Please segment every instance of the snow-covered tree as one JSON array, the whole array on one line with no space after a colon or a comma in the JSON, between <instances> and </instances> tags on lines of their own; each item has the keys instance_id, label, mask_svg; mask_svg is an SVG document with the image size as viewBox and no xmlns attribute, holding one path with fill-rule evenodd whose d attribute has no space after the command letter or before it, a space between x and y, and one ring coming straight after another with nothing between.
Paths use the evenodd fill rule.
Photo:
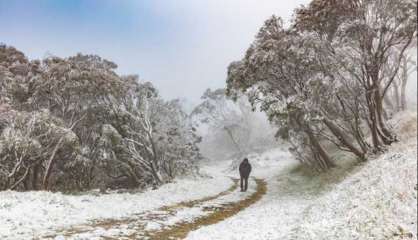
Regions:
<instances>
[{"instance_id":1,"label":"snow-covered tree","mask_svg":"<svg viewBox=\"0 0 418 240\"><path fill-rule=\"evenodd\" d=\"M315 92L319 92L323 86L320 81L324 76L317 71L316 64L311 64L316 60L313 49L309 46L310 42L305 37L284 29L281 19L274 16L267 20L260 30L255 41L250 47L242 61L231 64L228 70L228 84L229 94L234 94L236 90L246 92L253 106L260 105L260 109L268 114L269 119L279 127L279 134L294 143L295 151L301 152L297 149L302 147L304 151L312 151L312 155L321 168L326 168L335 165L319 141L316 132L321 131L321 118L319 106L314 100ZM303 162L308 163L310 159L303 159ZM309 145L301 144L308 141ZM309 149L303 147L308 145Z\"/></svg>"},{"instance_id":2,"label":"snow-covered tree","mask_svg":"<svg viewBox=\"0 0 418 240\"><path fill-rule=\"evenodd\" d=\"M416 3L412 1L348 1L314 0L311 4L296 11L296 18L292 26L285 28L280 18L274 16L267 20L242 60L230 64L228 71L228 94L233 95L239 92L245 92L253 106L258 105L279 128L278 135L289 139L297 157L306 163L320 169L326 169L334 165L324 144L329 141L341 150L350 152L360 159L365 159L370 148L374 152L382 150L382 144L389 144L397 139L387 126L383 114L384 110L382 102L388 88L398 73L402 57L416 35L416 15L413 11ZM365 139L365 125L369 128L373 140L370 145Z\"/></svg>"},{"instance_id":3,"label":"snow-covered tree","mask_svg":"<svg viewBox=\"0 0 418 240\"><path fill-rule=\"evenodd\" d=\"M49 57L41 61L30 61L19 51L11 47L1 45L0 50L0 177L2 181L0 188L26 189L79 190L105 186L128 187L137 187L151 184L159 185L177 176L195 170L195 161L201 158L196 144L199 140L176 101L167 102L159 97L156 89L149 83L139 83L137 76L120 76L115 72L116 64L95 55L78 55L66 58Z\"/></svg>"},{"instance_id":4,"label":"snow-covered tree","mask_svg":"<svg viewBox=\"0 0 418 240\"><path fill-rule=\"evenodd\" d=\"M119 167L120 177L127 176L138 184L142 182L153 184L161 184L195 167L195 161L199 159L199 149L195 146L199 140L188 123L187 118L179 106L176 101L166 102L159 97L157 91L150 83L136 84L137 81L133 81L134 85L130 90L131 92L124 97L123 104L117 107L113 110L111 115L113 119L110 126L106 127L113 132L105 135L117 140L117 144L111 144L115 148L107 148L108 153L104 156L115 156L111 159L117 163L110 165L113 170L115 165Z\"/></svg>"},{"instance_id":5,"label":"snow-covered tree","mask_svg":"<svg viewBox=\"0 0 418 240\"><path fill-rule=\"evenodd\" d=\"M315 16L316 21L309 23L310 17L300 18L297 22L302 22L301 26L316 26L313 32L330 36L330 31L322 26L328 22L331 14L334 24L332 36L327 39L330 41L328 54L333 58L340 69L341 74L357 82L362 88L368 117L367 121L371 134L374 151L377 151L396 140L396 136L387 124L384 115L383 99L399 73L405 53L412 43L416 35L417 22L416 1L412 0L393 1L387 0L380 0L352 1L339 2L335 1L314 1L307 7L308 11L303 11L308 16ZM313 3L319 3L327 7L319 8L314 8ZM306 27L302 27L302 30L311 30ZM346 11L337 11L343 7Z\"/></svg>"}]
</instances>

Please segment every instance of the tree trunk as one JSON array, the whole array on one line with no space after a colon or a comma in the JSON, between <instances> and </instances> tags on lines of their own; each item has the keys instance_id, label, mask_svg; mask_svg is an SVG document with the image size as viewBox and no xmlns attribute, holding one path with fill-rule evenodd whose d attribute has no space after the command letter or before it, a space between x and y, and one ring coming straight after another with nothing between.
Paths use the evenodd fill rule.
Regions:
<instances>
[{"instance_id":1,"label":"tree trunk","mask_svg":"<svg viewBox=\"0 0 418 240\"><path fill-rule=\"evenodd\" d=\"M55 156L64 138L65 137L61 137L58 142L55 146L53 151L48 161L47 166L45 170L44 178L43 179L42 186L44 190L48 190L48 184L49 178L51 174L55 161Z\"/></svg>"},{"instance_id":2,"label":"tree trunk","mask_svg":"<svg viewBox=\"0 0 418 240\"><path fill-rule=\"evenodd\" d=\"M26 168L24 175L16 182L10 187L10 190L13 190L21 183L27 178L29 172L29 168Z\"/></svg>"},{"instance_id":3,"label":"tree trunk","mask_svg":"<svg viewBox=\"0 0 418 240\"><path fill-rule=\"evenodd\" d=\"M394 95L393 98L394 99L396 108L395 109L394 108L395 112L399 112L401 108L401 101L399 92L399 88L398 84L395 79L395 81L393 83L393 87L392 87ZM389 100L388 102L390 102Z\"/></svg>"},{"instance_id":4,"label":"tree trunk","mask_svg":"<svg viewBox=\"0 0 418 240\"><path fill-rule=\"evenodd\" d=\"M32 174L32 178L31 182L32 186L32 190L38 190L38 184L37 180L38 182L39 168L40 168L39 164L38 164L34 166Z\"/></svg>"},{"instance_id":5,"label":"tree trunk","mask_svg":"<svg viewBox=\"0 0 418 240\"><path fill-rule=\"evenodd\" d=\"M377 152L383 149L381 143L388 145L396 141L396 137L386 126L385 121L383 117L383 109L382 98L379 88L375 86L368 90L366 94L367 105L368 109L369 117L369 125L372 137L373 146L374 148L373 152Z\"/></svg>"},{"instance_id":6,"label":"tree trunk","mask_svg":"<svg viewBox=\"0 0 418 240\"><path fill-rule=\"evenodd\" d=\"M375 112L376 112L371 90L367 90L366 94L366 98L369 116L368 117L368 125L372 136L373 152L377 153L376 152L381 150L381 146L378 134L377 123Z\"/></svg>"},{"instance_id":7,"label":"tree trunk","mask_svg":"<svg viewBox=\"0 0 418 240\"><path fill-rule=\"evenodd\" d=\"M353 132L356 140L359 146L361 147L362 151L362 152L367 153L370 148L370 146L365 139L364 134L362 130L360 125L361 123L359 117L359 111L357 111L355 115L355 120L352 126Z\"/></svg>"},{"instance_id":8,"label":"tree trunk","mask_svg":"<svg viewBox=\"0 0 418 240\"><path fill-rule=\"evenodd\" d=\"M30 181L31 177L30 179L31 170L29 168L29 171L27 177L25 177L25 179L23 181L24 189L25 191L29 191L30 189Z\"/></svg>"},{"instance_id":9,"label":"tree trunk","mask_svg":"<svg viewBox=\"0 0 418 240\"><path fill-rule=\"evenodd\" d=\"M327 153L320 144L316 137L314 135L310 127L308 126L306 126L306 132L309 138L311 144L314 150L319 156L319 162L322 166L323 169L326 170L328 169L336 166Z\"/></svg>"},{"instance_id":10,"label":"tree trunk","mask_svg":"<svg viewBox=\"0 0 418 240\"><path fill-rule=\"evenodd\" d=\"M150 165L151 169L151 172L157 185L161 185L162 183L162 178L159 173L158 159L157 150L156 146L150 133L148 133L149 141L150 141L153 153L152 152L153 158Z\"/></svg>"},{"instance_id":11,"label":"tree trunk","mask_svg":"<svg viewBox=\"0 0 418 240\"><path fill-rule=\"evenodd\" d=\"M376 105L376 109L375 107L378 122L378 126L380 129L381 133L381 137L384 144L389 145L394 142L396 141L396 136L387 128L385 119L383 117L383 108L382 97L381 97L379 89L377 89L375 95L374 94L375 98L374 100Z\"/></svg>"},{"instance_id":12,"label":"tree trunk","mask_svg":"<svg viewBox=\"0 0 418 240\"><path fill-rule=\"evenodd\" d=\"M402 75L401 81L402 79L401 86L401 108L402 110L406 110L407 106L406 97L406 87L408 79L408 68L407 64L408 64L407 60L404 56L403 62Z\"/></svg>"},{"instance_id":13,"label":"tree trunk","mask_svg":"<svg viewBox=\"0 0 418 240\"><path fill-rule=\"evenodd\" d=\"M150 166L151 168L151 172L154 179L157 185L161 185L162 184L162 180L161 177L157 171L155 166L154 163L151 162Z\"/></svg>"},{"instance_id":14,"label":"tree trunk","mask_svg":"<svg viewBox=\"0 0 418 240\"><path fill-rule=\"evenodd\" d=\"M342 145L346 147L353 153L362 160L365 160L365 153L360 150L352 144L346 135L341 131L339 127L334 124L333 122L328 120L329 119L324 119L323 121L325 124L330 130L337 138Z\"/></svg>"}]
</instances>

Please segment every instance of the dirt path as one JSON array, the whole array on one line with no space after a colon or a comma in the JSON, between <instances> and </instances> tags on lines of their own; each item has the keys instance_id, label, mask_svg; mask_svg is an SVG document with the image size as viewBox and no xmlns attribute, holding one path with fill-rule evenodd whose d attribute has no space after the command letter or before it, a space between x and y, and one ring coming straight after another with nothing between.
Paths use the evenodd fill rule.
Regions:
<instances>
[{"instance_id":1,"label":"dirt path","mask_svg":"<svg viewBox=\"0 0 418 240\"><path fill-rule=\"evenodd\" d=\"M59 230L54 234L39 237L36 239L88 239L92 238L99 239L148 239L152 240L167 239L181 239L187 236L189 232L197 229L203 226L214 224L234 215L259 200L265 194L267 189L265 180L259 179L255 179L256 187L251 194L245 195L244 199L238 192L238 179L233 179L233 185L227 190L216 195L196 200L188 201L146 212L134 215L128 218L116 220L111 219L96 221L86 225L74 226L69 229L65 229ZM237 196L241 196L241 198L234 201ZM190 215L194 216L191 219Z\"/></svg>"},{"instance_id":2,"label":"dirt path","mask_svg":"<svg viewBox=\"0 0 418 240\"><path fill-rule=\"evenodd\" d=\"M234 215L261 199L267 190L267 185L265 181L261 179L256 179L257 187L257 191L248 197L238 202L236 202L225 204L219 207L216 207L205 209L211 213L209 214L198 218L191 222L181 222L175 225L171 228L166 229L150 233L149 238L153 240L176 239L182 239L186 237L189 232L197 229L204 226L215 224L228 218Z\"/></svg>"}]
</instances>

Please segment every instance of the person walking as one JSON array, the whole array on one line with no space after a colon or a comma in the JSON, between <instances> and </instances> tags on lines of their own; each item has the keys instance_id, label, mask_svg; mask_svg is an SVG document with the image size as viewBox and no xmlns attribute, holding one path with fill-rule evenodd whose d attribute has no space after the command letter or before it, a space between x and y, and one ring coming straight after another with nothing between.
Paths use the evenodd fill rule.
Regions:
<instances>
[{"instance_id":1,"label":"person walking","mask_svg":"<svg viewBox=\"0 0 418 240\"><path fill-rule=\"evenodd\" d=\"M239 166L240 180L241 192L245 192L247 190L248 186L248 180L251 170L251 166L247 158L245 158L241 163Z\"/></svg>"}]
</instances>

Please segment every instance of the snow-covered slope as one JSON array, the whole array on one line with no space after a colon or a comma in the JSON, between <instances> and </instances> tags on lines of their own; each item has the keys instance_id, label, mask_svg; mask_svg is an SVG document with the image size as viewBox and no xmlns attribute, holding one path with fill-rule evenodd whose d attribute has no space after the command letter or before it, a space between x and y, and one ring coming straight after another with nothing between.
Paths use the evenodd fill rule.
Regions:
<instances>
[{"instance_id":1,"label":"snow-covered slope","mask_svg":"<svg viewBox=\"0 0 418 240\"><path fill-rule=\"evenodd\" d=\"M401 142L395 144L384 154L363 164L348 168L340 168L319 176L308 176L298 169L296 162L287 160L273 162L282 164L281 169L268 179L268 189L267 194L262 200L231 218L217 224L201 228L189 234L187 239L199 240L204 239L234 239L238 240L277 239L284 240L289 239L308 240L327 239L331 240L340 239L350 240L355 239L417 239L417 169L416 112L406 112L395 117L393 122L401 138ZM267 165L263 169L270 169Z\"/></svg>"}]
</instances>

